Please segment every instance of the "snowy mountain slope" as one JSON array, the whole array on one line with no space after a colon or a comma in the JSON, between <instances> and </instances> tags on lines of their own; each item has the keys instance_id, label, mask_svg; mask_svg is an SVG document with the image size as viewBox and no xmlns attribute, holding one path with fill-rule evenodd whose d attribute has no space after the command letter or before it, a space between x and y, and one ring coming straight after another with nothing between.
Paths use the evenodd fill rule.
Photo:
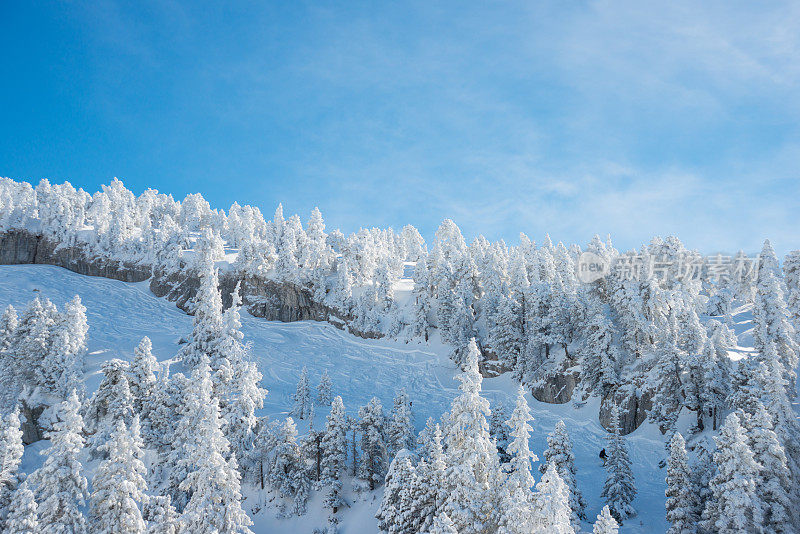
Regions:
<instances>
[{"instance_id":1,"label":"snowy mountain slope","mask_svg":"<svg viewBox=\"0 0 800 534\"><path fill-rule=\"evenodd\" d=\"M313 387L325 368L332 378L334 393L342 396L348 412L353 414L373 396L379 397L385 407L389 407L397 390L405 386L413 403L415 427L420 430L429 416L438 418L456 395L455 366L448 358L449 349L439 343L421 344L359 339L327 324L311 322L285 323L269 322L243 314L241 327L264 376L263 386L269 389L263 412L273 418L283 418L291 408L291 397L303 366L307 366ZM21 307L38 293L60 306L78 293L86 306L89 325L86 386L89 393L98 386L100 364L111 357L130 360L141 337L147 335L153 340L153 351L159 360L171 359L179 348L178 341L191 332L191 319L170 302L152 296L146 282L133 284L75 274L55 266L0 266L0 308L10 304ZM601 508L600 492L606 475L597 455L605 445L605 432L597 421L597 400L577 409L570 405L543 404L529 398L535 420L531 449L541 455L546 446L545 438L559 419L564 419L574 444L578 483L588 502L587 517L594 518ZM664 456L664 439L654 426L646 424L627 437L639 494L634 504L640 515L626 522L621 532L663 532L667 527L664 516L664 470L657 467ZM274 510L265 508L254 516L255 532L304 531L324 524L319 495L315 493L306 516L283 521L274 520ZM344 513L342 533L377 532L373 516L381 496L368 494ZM517 384L507 375L483 381L485 396L493 403L502 402L510 409ZM44 447L40 442L26 451L25 468L29 471L39 463L33 452ZM251 489L246 489L248 513L265 498ZM318 429L327 413L318 407L316 425ZM298 422L301 435L308 427Z\"/></svg>"}]
</instances>

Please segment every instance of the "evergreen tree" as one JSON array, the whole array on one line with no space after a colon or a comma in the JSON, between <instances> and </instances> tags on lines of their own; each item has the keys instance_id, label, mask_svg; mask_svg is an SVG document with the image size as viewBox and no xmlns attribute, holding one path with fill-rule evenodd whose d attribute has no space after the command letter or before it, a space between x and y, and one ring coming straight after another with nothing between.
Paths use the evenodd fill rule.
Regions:
<instances>
[{"instance_id":1,"label":"evergreen tree","mask_svg":"<svg viewBox=\"0 0 800 534\"><path fill-rule=\"evenodd\" d=\"M111 533L145 533L145 524L139 507L145 498L146 483L144 477L146 471L142 459L142 446L139 431L138 416L134 420L129 431L123 420L118 420L109 440L106 444L102 445L102 449L108 452L108 458L101 462L92 480L93 490L90 503L90 516L93 532L113 534Z\"/></svg>"},{"instance_id":2,"label":"evergreen tree","mask_svg":"<svg viewBox=\"0 0 800 534\"><path fill-rule=\"evenodd\" d=\"M391 463L385 479L385 487L382 500L376 516L378 520L378 525L381 530L390 534L397 534L417 531L416 527L419 519L412 508L412 502L410 490L416 483L416 471L410 459L411 453L402 450Z\"/></svg>"},{"instance_id":3,"label":"evergreen tree","mask_svg":"<svg viewBox=\"0 0 800 534\"><path fill-rule=\"evenodd\" d=\"M762 500L766 530L775 533L793 532L791 495L792 491L791 477L784 449L773 429L772 419L763 406L759 405L755 414L749 418L749 444L755 460L761 467L757 482L758 494Z\"/></svg>"},{"instance_id":4,"label":"evergreen tree","mask_svg":"<svg viewBox=\"0 0 800 534\"><path fill-rule=\"evenodd\" d=\"M506 424L511 430L512 441L508 446L508 452L510 456L509 469L510 473L507 479L499 520L499 532L505 534L532 532L534 528L534 518L533 514L534 498L532 491L534 484L534 479L531 473L531 463L539 460L537 456L529 450L529 439L532 428L530 424L532 417L526 400L524 396L524 388L520 386L517 397L516 405L511 418Z\"/></svg>"},{"instance_id":5,"label":"evergreen tree","mask_svg":"<svg viewBox=\"0 0 800 534\"><path fill-rule=\"evenodd\" d=\"M118 421L123 421L126 426L131 425L134 414L134 401L127 378L128 370L128 363L118 359L113 359L102 363L101 368L104 376L96 392L87 404L85 416L85 427L87 432L92 434L90 444L93 455L105 455L101 449L104 444L108 441Z\"/></svg>"},{"instance_id":6,"label":"evergreen tree","mask_svg":"<svg viewBox=\"0 0 800 534\"><path fill-rule=\"evenodd\" d=\"M478 347L473 339L469 344L466 356L464 371L456 377L460 382L460 395L453 401L445 430L446 458L445 495L444 510L459 529L473 529L477 532L491 531L497 528L495 522L498 495L499 461L496 448L489 435L486 417L490 415L489 402L480 395L482 379L478 369Z\"/></svg>"},{"instance_id":7,"label":"evergreen tree","mask_svg":"<svg viewBox=\"0 0 800 534\"><path fill-rule=\"evenodd\" d=\"M705 528L721 534L731 534L743 532L762 532L764 517L762 506L758 493L757 484L762 466L756 462L738 415L734 413L728 416L718 436L714 438L717 444L717 450L714 457L718 472L710 482L712 497L707 505Z\"/></svg>"},{"instance_id":8,"label":"evergreen tree","mask_svg":"<svg viewBox=\"0 0 800 534\"><path fill-rule=\"evenodd\" d=\"M572 450L572 444L565 425L563 421L559 421L547 438L548 447L543 454L545 463L539 467L541 472L546 471L548 465L553 465L556 469L569 490L570 506L572 513L572 522L575 527L580 526L580 520L585 518L585 502L576 481L576 472L574 464L575 459Z\"/></svg>"},{"instance_id":9,"label":"evergreen tree","mask_svg":"<svg viewBox=\"0 0 800 534\"><path fill-rule=\"evenodd\" d=\"M790 319L784 295L785 293L776 256L768 239L766 241L759 257L760 263L756 288L756 294L753 306L753 336L755 349L763 354L769 342L774 343L776 350L789 382L789 393L793 396L800 349L795 338L796 333Z\"/></svg>"},{"instance_id":10,"label":"evergreen tree","mask_svg":"<svg viewBox=\"0 0 800 534\"><path fill-rule=\"evenodd\" d=\"M317 404L321 406L331 406L332 385L331 380L326 370L324 370L317 389L318 392L317 397Z\"/></svg>"},{"instance_id":11,"label":"evergreen tree","mask_svg":"<svg viewBox=\"0 0 800 534\"><path fill-rule=\"evenodd\" d=\"M597 305L590 313L586 336L580 350L582 365L582 379L589 391L603 397L607 396L619 382L618 375L616 368L620 359L617 347L614 342L615 331L613 323L609 320L605 311Z\"/></svg>"},{"instance_id":12,"label":"evergreen tree","mask_svg":"<svg viewBox=\"0 0 800 534\"><path fill-rule=\"evenodd\" d=\"M362 433L361 448L362 454L359 466L359 477L367 482L371 491L383 482L387 466L387 449L383 435L383 430L385 423L385 418L382 411L382 406L379 399L373 397L368 404L359 410L359 426Z\"/></svg>"},{"instance_id":13,"label":"evergreen tree","mask_svg":"<svg viewBox=\"0 0 800 534\"><path fill-rule=\"evenodd\" d=\"M550 464L537 485L533 515L534 532L545 532L555 534L571 534L575 532L571 522L571 512L569 501L568 488L559 475L556 468Z\"/></svg>"},{"instance_id":14,"label":"evergreen tree","mask_svg":"<svg viewBox=\"0 0 800 534\"><path fill-rule=\"evenodd\" d=\"M298 382L295 394L293 396L294 406L291 414L300 419L303 419L308 416L311 404L307 367L304 366L302 370L300 378Z\"/></svg>"},{"instance_id":15,"label":"evergreen tree","mask_svg":"<svg viewBox=\"0 0 800 534\"><path fill-rule=\"evenodd\" d=\"M698 513L697 492L694 486L689 469L684 439L680 433L675 432L670 442L670 452L668 460L666 503L667 519L671 524L668 534L695 534L697 530Z\"/></svg>"},{"instance_id":16,"label":"evergreen tree","mask_svg":"<svg viewBox=\"0 0 800 534\"><path fill-rule=\"evenodd\" d=\"M593 528L593 534L617 534L619 529L617 521L614 518L611 513L608 505L605 505L598 516Z\"/></svg>"},{"instance_id":17,"label":"evergreen tree","mask_svg":"<svg viewBox=\"0 0 800 534\"><path fill-rule=\"evenodd\" d=\"M388 448L391 455L396 454L399 450L406 449L410 450L413 446L413 427L410 400L404 388L399 390L394 399L392 411L388 422L387 435Z\"/></svg>"},{"instance_id":18,"label":"evergreen tree","mask_svg":"<svg viewBox=\"0 0 800 534\"><path fill-rule=\"evenodd\" d=\"M303 515L306 510L306 504L310 487L310 482L303 464L300 449L297 442L297 430L292 418L287 418L277 431L276 441L273 464L269 470L270 484L275 491L283 498L292 500L292 507L288 510L284 504L279 512L281 516L288 516L290 512L297 515Z\"/></svg>"},{"instance_id":19,"label":"evergreen tree","mask_svg":"<svg viewBox=\"0 0 800 534\"><path fill-rule=\"evenodd\" d=\"M86 521L80 509L84 504L87 497L87 480L82 474L82 467L78 458L84 443L82 435L83 421L79 413L80 404L75 390L57 407L52 431L48 432L47 436L50 441L50 447L41 452L46 458L42 466L28 478L36 489L40 528L45 532L80 534L86 533Z\"/></svg>"},{"instance_id":20,"label":"evergreen tree","mask_svg":"<svg viewBox=\"0 0 800 534\"><path fill-rule=\"evenodd\" d=\"M18 316L16 310L12 305L8 305L0 318L0 355L4 354L11 346L15 332L18 326L19 322Z\"/></svg>"},{"instance_id":21,"label":"evergreen tree","mask_svg":"<svg viewBox=\"0 0 800 534\"><path fill-rule=\"evenodd\" d=\"M171 503L171 498L168 496L151 496L145 502L143 508L143 515L148 524L147 534L178 534L179 522L179 515Z\"/></svg>"},{"instance_id":22,"label":"evergreen tree","mask_svg":"<svg viewBox=\"0 0 800 534\"><path fill-rule=\"evenodd\" d=\"M12 510L9 506L13 494L17 489L19 482L19 468L24 451L20 427L19 410L15 409L2 420L2 427L0 427L0 527L2 526L7 513Z\"/></svg>"},{"instance_id":23,"label":"evergreen tree","mask_svg":"<svg viewBox=\"0 0 800 534\"><path fill-rule=\"evenodd\" d=\"M34 534L41 532L39 524L37 511L38 509L34 494L24 482L14 493L9 508L9 513L6 519L3 532L7 534Z\"/></svg>"},{"instance_id":24,"label":"evergreen tree","mask_svg":"<svg viewBox=\"0 0 800 534\"><path fill-rule=\"evenodd\" d=\"M619 523L636 514L631 504L636 494L636 490L627 447L623 437L620 433L619 416L619 409L615 404L611 411L611 430L608 436L608 441L606 467L608 474L601 496L607 503L612 514Z\"/></svg>"},{"instance_id":25,"label":"evergreen tree","mask_svg":"<svg viewBox=\"0 0 800 534\"><path fill-rule=\"evenodd\" d=\"M347 446L347 424L344 407L341 397L337 396L332 400L330 413L327 418L325 430L321 442L323 452L322 465L322 483L328 487L328 491L325 501L325 505L334 515L344 503L342 495L342 483L341 479L346 470Z\"/></svg>"},{"instance_id":26,"label":"evergreen tree","mask_svg":"<svg viewBox=\"0 0 800 534\"><path fill-rule=\"evenodd\" d=\"M210 255L204 253L200 255L198 269L199 269L200 285L194 298L194 307L193 328L190 340L181 350L182 359L187 369L192 370L199 365L205 354L213 370L218 367L215 365L220 348L225 339L225 326L223 322L221 294L218 289L218 272Z\"/></svg>"},{"instance_id":27,"label":"evergreen tree","mask_svg":"<svg viewBox=\"0 0 800 534\"><path fill-rule=\"evenodd\" d=\"M240 476L235 454L230 454L230 445L221 428L222 422L218 400L213 396L209 365L203 357L193 372L186 401L187 410L178 427L178 431L189 437L183 441L183 456L179 464L187 476L179 483L179 489L189 495L189 500L180 518L180 531L185 532L214 534L219 533L249 533L251 521L241 506Z\"/></svg>"},{"instance_id":28,"label":"evergreen tree","mask_svg":"<svg viewBox=\"0 0 800 534\"><path fill-rule=\"evenodd\" d=\"M436 515L429 534L458 534L458 533L453 522L445 512Z\"/></svg>"},{"instance_id":29,"label":"evergreen tree","mask_svg":"<svg viewBox=\"0 0 800 534\"><path fill-rule=\"evenodd\" d=\"M134 358L128 374L129 389L133 400L134 411L139 414L143 436L148 444L151 440L150 435L152 433L151 416L157 380L156 373L159 368L158 362L152 353L152 341L145 335L134 352Z\"/></svg>"}]
</instances>

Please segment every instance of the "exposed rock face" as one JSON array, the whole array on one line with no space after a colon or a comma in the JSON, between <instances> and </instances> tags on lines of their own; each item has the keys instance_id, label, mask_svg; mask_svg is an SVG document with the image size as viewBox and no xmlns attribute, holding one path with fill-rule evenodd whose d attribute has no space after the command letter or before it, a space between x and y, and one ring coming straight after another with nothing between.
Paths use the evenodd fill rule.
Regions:
<instances>
[{"instance_id":1,"label":"exposed rock face","mask_svg":"<svg viewBox=\"0 0 800 534\"><path fill-rule=\"evenodd\" d=\"M556 404L563 404L568 402L572 399L573 392L580 380L580 373L576 370L561 370L563 371L549 373L535 384L532 388L532 396L541 402Z\"/></svg>"},{"instance_id":2,"label":"exposed rock face","mask_svg":"<svg viewBox=\"0 0 800 534\"><path fill-rule=\"evenodd\" d=\"M631 433L643 423L652 407L652 398L653 394L650 390L642 392L638 390L631 391L619 391L611 397L603 399L599 413L599 420L603 427L610 431L611 408L615 403L619 408L621 434L625 435Z\"/></svg>"},{"instance_id":3,"label":"exposed rock face","mask_svg":"<svg viewBox=\"0 0 800 534\"><path fill-rule=\"evenodd\" d=\"M43 264L59 266L83 275L104 277L129 282L140 282L148 279L151 274L151 266L138 264L114 261L92 256L82 246L62 246L44 237L34 235L26 231L19 230L0 234L0 264Z\"/></svg>"},{"instance_id":4,"label":"exposed rock face","mask_svg":"<svg viewBox=\"0 0 800 534\"><path fill-rule=\"evenodd\" d=\"M21 427L23 443L27 445L34 443L44 438L44 431L39 424L39 419L46 408L46 406L29 407L23 399L20 404Z\"/></svg>"}]
</instances>

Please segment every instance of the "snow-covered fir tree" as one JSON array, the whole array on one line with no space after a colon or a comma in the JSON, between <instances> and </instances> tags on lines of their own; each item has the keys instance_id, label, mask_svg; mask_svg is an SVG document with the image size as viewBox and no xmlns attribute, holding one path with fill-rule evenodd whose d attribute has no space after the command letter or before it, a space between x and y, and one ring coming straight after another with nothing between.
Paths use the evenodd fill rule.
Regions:
<instances>
[{"instance_id":1,"label":"snow-covered fir tree","mask_svg":"<svg viewBox=\"0 0 800 534\"><path fill-rule=\"evenodd\" d=\"M754 459L760 466L759 478L757 482L758 494L763 501L764 525L769 532L781 533L792 532L794 528L792 499L793 491L790 472L784 449L777 435L773 430L773 420L761 404L747 422L749 443Z\"/></svg>"},{"instance_id":2,"label":"snow-covered fir tree","mask_svg":"<svg viewBox=\"0 0 800 534\"><path fill-rule=\"evenodd\" d=\"M410 401L405 389L401 389L395 396L391 413L389 417L386 433L386 440L388 443L389 454L392 456L402 449L411 449L413 445L413 425Z\"/></svg>"},{"instance_id":3,"label":"snow-covered fir tree","mask_svg":"<svg viewBox=\"0 0 800 534\"><path fill-rule=\"evenodd\" d=\"M203 357L193 372L186 398L187 410L184 414L178 427L178 431L189 437L183 441L183 456L179 463L186 475L179 485L181 491L190 496L180 518L180 531L198 533L249 533L252 522L241 506L240 474L235 454L230 454L230 445L222 430L222 420L217 398L213 396L209 365Z\"/></svg>"},{"instance_id":4,"label":"snow-covered fir tree","mask_svg":"<svg viewBox=\"0 0 800 534\"><path fill-rule=\"evenodd\" d=\"M97 390L87 404L85 411L85 429L91 436L89 440L93 456L105 455L102 448L109 439L118 421L123 421L126 426L131 425L134 414L134 399L131 393L128 381L128 363L118 359L113 359L102 363L103 378Z\"/></svg>"},{"instance_id":5,"label":"snow-covered fir tree","mask_svg":"<svg viewBox=\"0 0 800 534\"><path fill-rule=\"evenodd\" d=\"M24 481L14 493L9 508L9 512L4 525L3 531L7 534L34 534L41 531L38 519L38 508L33 491L28 486Z\"/></svg>"},{"instance_id":6,"label":"snow-covered fir tree","mask_svg":"<svg viewBox=\"0 0 800 534\"><path fill-rule=\"evenodd\" d=\"M533 509L533 522L534 532L545 532L555 534L573 534L575 530L571 522L572 511L569 504L569 497L568 488L559 475L557 469L551 465L547 469L536 487L535 503Z\"/></svg>"},{"instance_id":7,"label":"snow-covered fir tree","mask_svg":"<svg viewBox=\"0 0 800 534\"><path fill-rule=\"evenodd\" d=\"M290 506L283 504L279 512L281 516L298 515L304 515L310 488L310 481L304 465L297 439L297 429L293 420L289 417L278 427L273 454L273 463L269 470L269 478L271 487L283 498L291 502Z\"/></svg>"},{"instance_id":8,"label":"snow-covered fir tree","mask_svg":"<svg viewBox=\"0 0 800 534\"><path fill-rule=\"evenodd\" d=\"M529 449L529 441L532 430L530 424L532 417L525 396L524 388L520 386L517 396L516 405L511 417L505 424L510 428L513 439L509 445L507 451L510 457L508 468L509 472L504 489L499 517L499 533L508 534L530 532L534 531L534 496L532 490L535 482L531 471L533 462L538 461L538 457Z\"/></svg>"},{"instance_id":9,"label":"snow-covered fir tree","mask_svg":"<svg viewBox=\"0 0 800 534\"><path fill-rule=\"evenodd\" d=\"M543 454L544 463L540 466L540 470L543 474L548 465L553 465L556 469L569 490L570 507L572 511L572 522L574 526L579 526L581 519L585 519L585 501L576 481L576 470L574 464L575 459L572 449L572 444L564 422L560 419L547 438L548 447Z\"/></svg>"},{"instance_id":10,"label":"snow-covered fir tree","mask_svg":"<svg viewBox=\"0 0 800 534\"><path fill-rule=\"evenodd\" d=\"M148 525L146 532L149 534L178 534L179 522L179 515L172 504L170 496L149 496L143 506L143 516Z\"/></svg>"},{"instance_id":11,"label":"snow-covered fir tree","mask_svg":"<svg viewBox=\"0 0 800 534\"><path fill-rule=\"evenodd\" d=\"M481 396L482 377L478 369L479 352L474 339L469 343L466 355L464 371L456 377L460 382L460 394L452 403L444 436L446 449L445 502L443 508L453 521L457 529L473 529L477 532L489 532L496 529L496 514L498 497L499 461L496 448L489 435L487 418L490 414L489 402Z\"/></svg>"},{"instance_id":12,"label":"snow-covered fir tree","mask_svg":"<svg viewBox=\"0 0 800 534\"><path fill-rule=\"evenodd\" d=\"M442 512L436 515L432 526L428 534L458 534L458 533L453 522L449 517L446 512Z\"/></svg>"},{"instance_id":13,"label":"snow-covered fir tree","mask_svg":"<svg viewBox=\"0 0 800 534\"><path fill-rule=\"evenodd\" d=\"M152 353L152 341L145 335L134 351L134 358L130 365L128 376L129 389L133 400L133 405L135 413L139 414L143 437L147 443L151 442L150 434L152 433L151 414L154 408L154 399L157 381L156 373L159 372L159 366L155 357Z\"/></svg>"},{"instance_id":14,"label":"snow-covered fir tree","mask_svg":"<svg viewBox=\"0 0 800 534\"><path fill-rule=\"evenodd\" d=\"M326 488L325 506L330 509L332 513L331 518L336 522L334 515L344 503L342 493L342 478L346 471L347 445L347 422L343 402L340 396L336 396L331 403L331 410L327 418L325 430L322 436L321 445L323 451L321 481Z\"/></svg>"},{"instance_id":15,"label":"snow-covered fir tree","mask_svg":"<svg viewBox=\"0 0 800 534\"><path fill-rule=\"evenodd\" d=\"M332 399L332 383L326 369L324 370L317 388L317 404L321 406L330 406Z\"/></svg>"},{"instance_id":16,"label":"snow-covered fir tree","mask_svg":"<svg viewBox=\"0 0 800 534\"><path fill-rule=\"evenodd\" d=\"M300 419L307 418L311 407L311 400L309 387L308 372L306 366L304 366L301 373L295 392L292 399L294 403L292 411L292 415Z\"/></svg>"},{"instance_id":17,"label":"snow-covered fir tree","mask_svg":"<svg viewBox=\"0 0 800 534\"><path fill-rule=\"evenodd\" d=\"M761 466L755 461L753 453L749 446L746 434L736 413L732 413L727 418L718 436L714 438L717 444L717 450L714 455L714 460L717 467L717 474L710 482L712 497L707 504L704 513L704 529L725 534L745 532L761 532L764 521L764 513L757 486Z\"/></svg>"},{"instance_id":18,"label":"snow-covered fir tree","mask_svg":"<svg viewBox=\"0 0 800 534\"><path fill-rule=\"evenodd\" d=\"M367 482L369 489L373 490L383 482L387 467L387 449L384 437L384 430L386 419L383 413L382 406L379 399L373 397L366 406L359 409L359 418L358 425L362 433L361 446L361 456L358 471L359 477Z\"/></svg>"},{"instance_id":19,"label":"snow-covered fir tree","mask_svg":"<svg viewBox=\"0 0 800 534\"><path fill-rule=\"evenodd\" d=\"M28 483L35 488L36 500L38 504L39 527L45 532L68 532L74 534L81 534L87 531L86 520L81 510L88 498L87 481L82 472L82 466L78 458L84 445L83 434L83 420L80 414L80 402L75 390L57 407L52 430L47 435L51 446L41 453L46 457L43 465L28 477Z\"/></svg>"},{"instance_id":20,"label":"snow-covered fir tree","mask_svg":"<svg viewBox=\"0 0 800 534\"><path fill-rule=\"evenodd\" d=\"M508 456L507 449L509 441L509 434L507 425L506 425L508 417L505 406L502 402L497 402L491 406L490 429L490 435L496 442L497 448L501 463L508 462Z\"/></svg>"},{"instance_id":21,"label":"snow-covered fir tree","mask_svg":"<svg viewBox=\"0 0 800 534\"><path fill-rule=\"evenodd\" d=\"M140 534L145 532L146 526L141 513L141 506L145 499L146 482L144 476L146 471L142 458L142 447L138 416L133 419L130 429L126 427L123 420L118 420L108 442L100 447L109 454L107 458L101 462L92 479L93 489L90 502L91 531L105 534L120 533Z\"/></svg>"},{"instance_id":22,"label":"snow-covered fir tree","mask_svg":"<svg viewBox=\"0 0 800 534\"><path fill-rule=\"evenodd\" d=\"M19 469L24 450L22 439L23 434L20 427L19 411L17 407L3 418L0 427L0 527L2 527L6 516L11 509L10 504L13 494L19 485L20 477Z\"/></svg>"},{"instance_id":23,"label":"snow-covered fir tree","mask_svg":"<svg viewBox=\"0 0 800 534\"><path fill-rule=\"evenodd\" d=\"M697 523L699 519L699 513L697 497L697 490L694 486L690 471L684 440L680 432L675 432L670 442L667 473L666 506L667 519L671 524L667 534L692 534L697 532Z\"/></svg>"},{"instance_id":24,"label":"snow-covered fir tree","mask_svg":"<svg viewBox=\"0 0 800 534\"><path fill-rule=\"evenodd\" d=\"M606 449L607 457L605 465L607 472L607 477L601 495L609 507L612 514L619 524L636 513L631 504L636 495L636 489L627 446L621 432L619 420L619 408L615 405L611 409L610 430L607 438L608 444Z\"/></svg>"},{"instance_id":25,"label":"snow-covered fir tree","mask_svg":"<svg viewBox=\"0 0 800 534\"><path fill-rule=\"evenodd\" d=\"M593 534L618 534L619 526L617 522L611 514L609 506L606 504L598 515L593 527Z\"/></svg>"}]
</instances>

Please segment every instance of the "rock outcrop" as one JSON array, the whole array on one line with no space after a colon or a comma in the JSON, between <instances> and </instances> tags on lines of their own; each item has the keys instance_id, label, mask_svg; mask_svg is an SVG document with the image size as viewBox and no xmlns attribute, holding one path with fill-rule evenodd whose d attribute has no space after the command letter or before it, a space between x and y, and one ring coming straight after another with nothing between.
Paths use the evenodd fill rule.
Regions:
<instances>
[{"instance_id":1,"label":"rock outcrop","mask_svg":"<svg viewBox=\"0 0 800 534\"><path fill-rule=\"evenodd\" d=\"M610 421L611 417L611 409L616 404L619 408L621 434L625 435L630 433L637 429L646 419L648 413L652 407L652 399L653 393L650 391L641 391L637 389L625 390L620 389L616 394L602 400L599 412L599 419L602 426L607 430L611 431Z\"/></svg>"}]
</instances>

